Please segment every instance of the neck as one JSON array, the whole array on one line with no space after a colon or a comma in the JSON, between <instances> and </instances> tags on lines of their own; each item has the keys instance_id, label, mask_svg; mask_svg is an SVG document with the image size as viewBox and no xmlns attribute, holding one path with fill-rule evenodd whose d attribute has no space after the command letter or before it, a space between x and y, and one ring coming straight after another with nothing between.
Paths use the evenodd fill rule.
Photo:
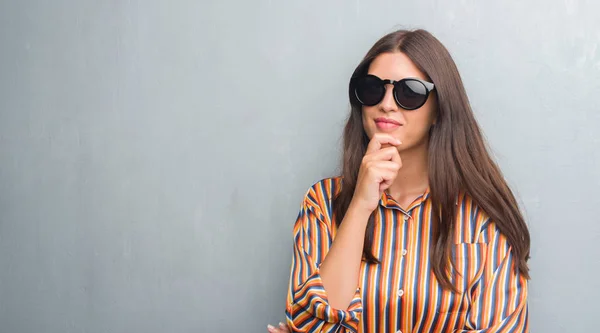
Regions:
<instances>
[{"instance_id":1,"label":"neck","mask_svg":"<svg viewBox=\"0 0 600 333\"><path fill-rule=\"evenodd\" d=\"M427 189L429 185L428 168L428 145L424 144L409 150L400 152L400 156L402 161L402 166L398 172L397 177L388 190L388 193L394 198L402 200L416 197L424 193Z\"/></svg>"}]
</instances>

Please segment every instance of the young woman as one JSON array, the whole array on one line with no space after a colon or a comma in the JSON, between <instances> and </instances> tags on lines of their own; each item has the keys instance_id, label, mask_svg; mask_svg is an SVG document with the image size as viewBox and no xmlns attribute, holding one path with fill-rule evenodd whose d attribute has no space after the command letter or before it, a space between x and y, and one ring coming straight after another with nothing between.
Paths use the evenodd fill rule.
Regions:
<instances>
[{"instance_id":1,"label":"young woman","mask_svg":"<svg viewBox=\"0 0 600 333\"><path fill-rule=\"evenodd\" d=\"M294 228L294 248L286 310L287 324L267 328L271 332L523 332L528 332L527 284L530 236L517 202L497 166L489 154L472 111L458 70L448 51L434 36L423 30L410 31L400 30L387 35L377 41L353 73L349 87L351 110L344 132L343 171L340 177L324 179L313 185L307 192Z\"/></svg>"}]
</instances>

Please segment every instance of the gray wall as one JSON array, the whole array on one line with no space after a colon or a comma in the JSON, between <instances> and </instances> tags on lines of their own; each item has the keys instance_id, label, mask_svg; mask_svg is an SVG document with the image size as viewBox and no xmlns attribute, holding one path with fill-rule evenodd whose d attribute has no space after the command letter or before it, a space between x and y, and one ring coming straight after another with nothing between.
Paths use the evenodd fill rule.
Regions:
<instances>
[{"instance_id":1,"label":"gray wall","mask_svg":"<svg viewBox=\"0 0 600 333\"><path fill-rule=\"evenodd\" d=\"M336 174L339 139L348 104L345 93L348 76L368 48L381 35L401 27L429 29L445 43L457 61L477 116L509 181L524 206L532 234L530 314L532 332L589 332L597 329L600 263L600 149L600 26L598 1L315 1L139 1L18 1L2 0L0 8L0 332L264 332L266 324L282 321L291 250L291 229L304 192L315 180Z\"/></svg>"}]
</instances>

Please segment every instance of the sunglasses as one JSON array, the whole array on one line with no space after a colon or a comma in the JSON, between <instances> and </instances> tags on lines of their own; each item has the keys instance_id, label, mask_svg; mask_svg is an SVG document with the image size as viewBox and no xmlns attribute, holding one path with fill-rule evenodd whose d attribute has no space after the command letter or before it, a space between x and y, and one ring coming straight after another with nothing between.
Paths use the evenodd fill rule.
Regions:
<instances>
[{"instance_id":1,"label":"sunglasses","mask_svg":"<svg viewBox=\"0 0 600 333\"><path fill-rule=\"evenodd\" d=\"M384 80L374 75L369 74L361 77L352 78L352 85L355 96L360 104L367 106L373 106L379 104L383 99L386 93L386 84L393 84L393 95L395 100L399 107L406 110L414 110L419 108L426 102L430 92L434 89L434 84L417 78L406 78L396 81L388 79Z\"/></svg>"}]
</instances>

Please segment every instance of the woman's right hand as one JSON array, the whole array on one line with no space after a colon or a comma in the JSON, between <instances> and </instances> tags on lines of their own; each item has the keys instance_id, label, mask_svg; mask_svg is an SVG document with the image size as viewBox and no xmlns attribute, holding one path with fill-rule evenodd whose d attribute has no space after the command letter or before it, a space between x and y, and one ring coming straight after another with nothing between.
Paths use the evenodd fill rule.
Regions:
<instances>
[{"instance_id":1,"label":"woman's right hand","mask_svg":"<svg viewBox=\"0 0 600 333\"><path fill-rule=\"evenodd\" d=\"M389 188L395 179L402 164L400 156L397 147L402 142L388 134L376 133L370 141L360 167L356 186L351 204L354 209L362 210L370 214L376 209L384 191Z\"/></svg>"}]
</instances>

